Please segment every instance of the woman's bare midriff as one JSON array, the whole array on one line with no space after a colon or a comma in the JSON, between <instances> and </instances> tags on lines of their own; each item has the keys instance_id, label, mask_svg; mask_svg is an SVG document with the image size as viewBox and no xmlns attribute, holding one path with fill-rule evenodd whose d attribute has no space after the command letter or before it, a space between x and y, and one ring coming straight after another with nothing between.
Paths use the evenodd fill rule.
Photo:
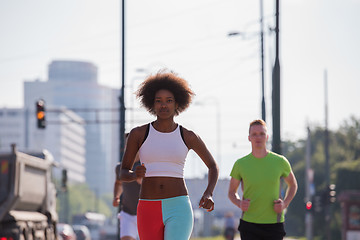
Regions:
<instances>
[{"instance_id":1,"label":"woman's bare midriff","mask_svg":"<svg viewBox=\"0 0 360 240\"><path fill-rule=\"evenodd\" d=\"M179 196L188 195L188 192L183 178L165 177L144 177L142 183L140 197L142 199L161 199L175 197Z\"/></svg>"}]
</instances>

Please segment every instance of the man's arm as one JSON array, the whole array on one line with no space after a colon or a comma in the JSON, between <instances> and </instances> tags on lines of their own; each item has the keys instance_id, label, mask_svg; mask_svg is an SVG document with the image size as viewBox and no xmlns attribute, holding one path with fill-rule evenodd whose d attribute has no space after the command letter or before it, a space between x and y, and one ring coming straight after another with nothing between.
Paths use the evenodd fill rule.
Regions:
<instances>
[{"instance_id":1,"label":"man's arm","mask_svg":"<svg viewBox=\"0 0 360 240\"><path fill-rule=\"evenodd\" d=\"M123 191L123 189L122 184L120 180L116 179L114 185L114 191L113 206L115 207L119 206L120 202L120 197Z\"/></svg>"},{"instance_id":2,"label":"man's arm","mask_svg":"<svg viewBox=\"0 0 360 240\"><path fill-rule=\"evenodd\" d=\"M286 208L289 206L297 191L298 185L297 186L297 181L295 177L295 176L292 171L291 171L289 175L285 178L284 179L288 187L287 188L286 195L284 201L284 208Z\"/></svg>"},{"instance_id":3,"label":"man's arm","mask_svg":"<svg viewBox=\"0 0 360 240\"><path fill-rule=\"evenodd\" d=\"M113 193L113 206L115 207L119 206L120 202L120 197L123 191L122 182L120 180L120 175L119 177L120 172L121 164L117 164L115 168L115 179Z\"/></svg>"},{"instance_id":4,"label":"man's arm","mask_svg":"<svg viewBox=\"0 0 360 240\"><path fill-rule=\"evenodd\" d=\"M288 176L284 178L284 180L287 185L287 189L286 194L284 200L279 199L274 201L274 208L275 212L280 213L289 206L297 191L298 186L297 183L295 176L292 171L291 171L289 175Z\"/></svg>"},{"instance_id":5,"label":"man's arm","mask_svg":"<svg viewBox=\"0 0 360 240\"><path fill-rule=\"evenodd\" d=\"M232 203L236 205L236 206L240 208L240 206L241 200L239 195L237 191L240 184L240 180L234 179L236 178L231 178L230 181L228 193L228 197Z\"/></svg>"},{"instance_id":6,"label":"man's arm","mask_svg":"<svg viewBox=\"0 0 360 240\"><path fill-rule=\"evenodd\" d=\"M228 195L229 198L231 202L241 209L243 211L247 211L250 204L250 199L241 200L241 199L238 193L238 189L240 185L241 181L234 178L231 178L229 186ZM243 184L242 187L243 189Z\"/></svg>"}]
</instances>

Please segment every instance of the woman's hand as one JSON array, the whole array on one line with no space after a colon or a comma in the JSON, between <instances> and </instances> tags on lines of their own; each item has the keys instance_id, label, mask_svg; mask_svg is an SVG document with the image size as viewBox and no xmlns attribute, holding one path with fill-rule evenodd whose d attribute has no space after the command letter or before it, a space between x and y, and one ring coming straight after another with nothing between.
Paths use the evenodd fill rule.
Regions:
<instances>
[{"instance_id":1,"label":"woman's hand","mask_svg":"<svg viewBox=\"0 0 360 240\"><path fill-rule=\"evenodd\" d=\"M202 208L207 209L208 212L210 212L214 210L214 202L211 195L208 194L204 194L201 199L199 203L199 208Z\"/></svg>"},{"instance_id":2,"label":"woman's hand","mask_svg":"<svg viewBox=\"0 0 360 240\"><path fill-rule=\"evenodd\" d=\"M146 169L145 165L144 164L143 162L141 166L137 166L135 170L135 174L138 181L139 180L145 177Z\"/></svg>"}]
</instances>

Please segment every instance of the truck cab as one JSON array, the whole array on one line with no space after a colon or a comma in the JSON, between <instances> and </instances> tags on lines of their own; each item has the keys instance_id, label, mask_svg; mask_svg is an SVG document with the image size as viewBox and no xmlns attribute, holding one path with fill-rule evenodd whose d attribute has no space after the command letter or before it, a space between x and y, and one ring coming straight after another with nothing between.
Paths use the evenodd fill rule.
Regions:
<instances>
[{"instance_id":1,"label":"truck cab","mask_svg":"<svg viewBox=\"0 0 360 240\"><path fill-rule=\"evenodd\" d=\"M25 153L17 151L14 144L10 153L0 153L0 239L13 240L56 239L56 224L58 220L58 216L56 212L56 189L51 176L54 161L51 154L46 151L35 153Z\"/></svg>"}]
</instances>

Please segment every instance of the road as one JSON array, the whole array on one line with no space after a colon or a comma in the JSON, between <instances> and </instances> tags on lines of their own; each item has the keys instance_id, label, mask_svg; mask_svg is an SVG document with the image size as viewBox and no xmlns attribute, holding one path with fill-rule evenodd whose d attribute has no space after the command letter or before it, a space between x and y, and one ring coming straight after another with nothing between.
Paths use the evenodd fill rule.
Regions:
<instances>
[{"instance_id":1,"label":"road","mask_svg":"<svg viewBox=\"0 0 360 240\"><path fill-rule=\"evenodd\" d=\"M236 240L241 240L240 236L238 235L233 239ZM285 237L284 240L295 240L297 239Z\"/></svg>"}]
</instances>

